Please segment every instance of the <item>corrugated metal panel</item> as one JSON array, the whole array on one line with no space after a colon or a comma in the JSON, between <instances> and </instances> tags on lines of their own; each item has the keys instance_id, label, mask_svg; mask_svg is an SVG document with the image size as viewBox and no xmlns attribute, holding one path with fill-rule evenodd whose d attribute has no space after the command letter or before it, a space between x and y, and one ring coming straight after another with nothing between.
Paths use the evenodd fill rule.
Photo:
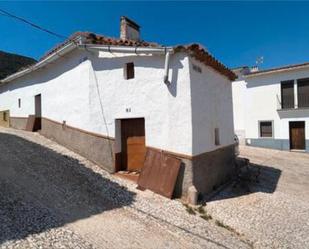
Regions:
<instances>
[{"instance_id":1,"label":"corrugated metal panel","mask_svg":"<svg viewBox=\"0 0 309 249\"><path fill-rule=\"evenodd\" d=\"M169 198L172 198L173 193L181 163L181 160L158 151L148 148L147 150L145 162L138 180L138 187L142 189L148 189L154 192Z\"/></svg>"}]
</instances>

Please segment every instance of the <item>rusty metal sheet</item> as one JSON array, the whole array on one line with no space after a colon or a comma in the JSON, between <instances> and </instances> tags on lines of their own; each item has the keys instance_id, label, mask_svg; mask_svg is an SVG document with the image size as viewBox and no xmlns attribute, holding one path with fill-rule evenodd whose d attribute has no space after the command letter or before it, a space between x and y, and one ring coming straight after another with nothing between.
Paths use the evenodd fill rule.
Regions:
<instances>
[{"instance_id":1,"label":"rusty metal sheet","mask_svg":"<svg viewBox=\"0 0 309 249\"><path fill-rule=\"evenodd\" d=\"M29 131L36 131L41 129L41 118L39 117L35 117L35 115L29 115L27 120L26 129L24 130Z\"/></svg>"},{"instance_id":2,"label":"rusty metal sheet","mask_svg":"<svg viewBox=\"0 0 309 249\"><path fill-rule=\"evenodd\" d=\"M148 148L146 155L145 162L138 180L138 187L142 189L148 189L154 192L169 198L172 198L173 193L180 167L181 160L164 153L160 151Z\"/></svg>"}]
</instances>

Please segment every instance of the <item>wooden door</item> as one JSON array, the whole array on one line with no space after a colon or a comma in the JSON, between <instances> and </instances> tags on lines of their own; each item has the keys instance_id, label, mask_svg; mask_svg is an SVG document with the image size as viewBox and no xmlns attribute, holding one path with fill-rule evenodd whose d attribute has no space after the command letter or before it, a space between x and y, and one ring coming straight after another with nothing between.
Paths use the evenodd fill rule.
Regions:
<instances>
[{"instance_id":1,"label":"wooden door","mask_svg":"<svg viewBox=\"0 0 309 249\"><path fill-rule=\"evenodd\" d=\"M146 152L145 139L145 127L143 118L136 119L127 119L121 120L121 145L122 149L121 153L122 157L121 163L122 165L121 169L129 171L139 171L142 169L144 162Z\"/></svg>"},{"instance_id":2,"label":"wooden door","mask_svg":"<svg viewBox=\"0 0 309 249\"><path fill-rule=\"evenodd\" d=\"M290 149L305 150L305 122L301 121L299 122L291 122L289 123L290 127Z\"/></svg>"},{"instance_id":3,"label":"wooden door","mask_svg":"<svg viewBox=\"0 0 309 249\"><path fill-rule=\"evenodd\" d=\"M41 94L37 95L35 97L35 117L41 117Z\"/></svg>"}]
</instances>

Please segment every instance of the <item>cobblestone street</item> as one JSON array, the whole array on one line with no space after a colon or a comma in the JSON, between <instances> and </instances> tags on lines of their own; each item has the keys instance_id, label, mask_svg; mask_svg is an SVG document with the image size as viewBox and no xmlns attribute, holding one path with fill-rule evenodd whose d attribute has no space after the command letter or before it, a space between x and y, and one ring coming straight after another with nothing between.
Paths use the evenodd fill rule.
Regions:
<instances>
[{"instance_id":1,"label":"cobblestone street","mask_svg":"<svg viewBox=\"0 0 309 249\"><path fill-rule=\"evenodd\" d=\"M0 249L309 249L309 55L309 19L305 17L309 11L309 2L257 1L219 1L116 1L0 1L0 22L2 34L0 41Z\"/></svg>"},{"instance_id":2,"label":"cobblestone street","mask_svg":"<svg viewBox=\"0 0 309 249\"><path fill-rule=\"evenodd\" d=\"M189 214L181 203L176 200L170 200L147 191L142 192L136 189L135 184L113 177L100 168L74 153L52 141L47 139L36 133L27 132L1 128L0 135L0 229L0 248L126 248L251 248L250 243L235 233L203 219L198 215Z\"/></svg>"},{"instance_id":3,"label":"cobblestone street","mask_svg":"<svg viewBox=\"0 0 309 249\"><path fill-rule=\"evenodd\" d=\"M1 128L0 137L0 172L0 248L309 248L309 218L309 154L304 154L245 147L240 148L241 157L246 157L261 168L260 183L250 184L250 193L238 188L228 187L208 202L205 209L210 218L202 219L198 213L192 216L178 200L172 201L148 191L138 191L133 183L113 177L89 161L52 141L45 138L38 134Z\"/></svg>"},{"instance_id":4,"label":"cobblestone street","mask_svg":"<svg viewBox=\"0 0 309 249\"><path fill-rule=\"evenodd\" d=\"M250 193L247 193L240 189L236 189L231 186L223 191L210 202L207 205L207 210L214 218L219 220L241 233L253 243L254 248L309 248L309 155L305 153L300 153L280 151L259 148L247 147L241 147L239 156L249 158L251 162L261 167L260 183L250 184Z\"/></svg>"}]
</instances>

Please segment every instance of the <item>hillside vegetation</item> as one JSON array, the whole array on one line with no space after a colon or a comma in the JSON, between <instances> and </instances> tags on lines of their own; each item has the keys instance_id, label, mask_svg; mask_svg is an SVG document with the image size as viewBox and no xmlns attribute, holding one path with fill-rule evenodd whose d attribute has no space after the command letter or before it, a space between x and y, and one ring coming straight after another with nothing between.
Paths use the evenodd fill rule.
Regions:
<instances>
[{"instance_id":1,"label":"hillside vegetation","mask_svg":"<svg viewBox=\"0 0 309 249\"><path fill-rule=\"evenodd\" d=\"M33 59L28 57L18 55L4 52L2 51L0 51L0 79L2 79L11 74L17 71L22 68L30 65L35 63L37 61Z\"/></svg>"}]
</instances>

